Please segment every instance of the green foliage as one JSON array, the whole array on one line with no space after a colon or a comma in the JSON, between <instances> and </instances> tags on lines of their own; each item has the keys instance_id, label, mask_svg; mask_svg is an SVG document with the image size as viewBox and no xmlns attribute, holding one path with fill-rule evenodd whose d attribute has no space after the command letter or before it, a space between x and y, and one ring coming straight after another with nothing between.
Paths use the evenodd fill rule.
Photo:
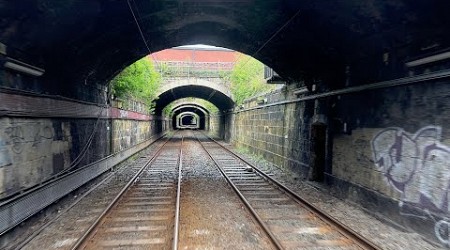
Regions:
<instances>
[{"instance_id":1,"label":"green foliage","mask_svg":"<svg viewBox=\"0 0 450 250\"><path fill-rule=\"evenodd\" d=\"M215 105L208 101L204 99L195 98L197 99L195 101L201 105L203 105L210 113L211 114L218 113L219 111L219 110Z\"/></svg>"},{"instance_id":2,"label":"green foliage","mask_svg":"<svg viewBox=\"0 0 450 250\"><path fill-rule=\"evenodd\" d=\"M126 68L113 79L111 81L112 94L119 99L126 99L130 98L145 103L150 107L154 106L153 101L157 98L156 94L161 82L161 75L156 71L152 61L148 57L144 57Z\"/></svg>"},{"instance_id":3,"label":"green foliage","mask_svg":"<svg viewBox=\"0 0 450 250\"><path fill-rule=\"evenodd\" d=\"M246 55L242 55L236 63L234 67L230 77L231 83L231 90L233 94L236 104L238 105L242 104L244 100L259 94L272 90L274 87L264 82L264 65L260 62L252 57Z\"/></svg>"},{"instance_id":4,"label":"green foliage","mask_svg":"<svg viewBox=\"0 0 450 250\"><path fill-rule=\"evenodd\" d=\"M166 107L163 108L163 115L165 116L169 116L171 111L173 110L174 106L174 102L169 103Z\"/></svg>"}]
</instances>

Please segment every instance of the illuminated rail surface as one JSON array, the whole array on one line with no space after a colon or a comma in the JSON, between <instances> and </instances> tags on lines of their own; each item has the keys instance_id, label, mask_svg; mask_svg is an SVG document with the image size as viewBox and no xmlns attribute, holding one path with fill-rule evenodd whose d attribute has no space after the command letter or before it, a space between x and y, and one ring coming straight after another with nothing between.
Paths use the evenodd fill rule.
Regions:
<instances>
[{"instance_id":1,"label":"illuminated rail surface","mask_svg":"<svg viewBox=\"0 0 450 250\"><path fill-rule=\"evenodd\" d=\"M178 239L179 206L180 196L180 186L182 163L182 154L183 136L174 136L162 147L152 159L148 161L116 197L109 206L97 220L74 245L71 249L109 249L113 248L136 249L177 249Z\"/></svg>"},{"instance_id":2,"label":"illuminated rail surface","mask_svg":"<svg viewBox=\"0 0 450 250\"><path fill-rule=\"evenodd\" d=\"M250 163L214 140L199 131L194 131L195 135L204 149L215 163L224 176L264 230L277 249L381 249L367 239L320 210Z\"/></svg>"}]
</instances>

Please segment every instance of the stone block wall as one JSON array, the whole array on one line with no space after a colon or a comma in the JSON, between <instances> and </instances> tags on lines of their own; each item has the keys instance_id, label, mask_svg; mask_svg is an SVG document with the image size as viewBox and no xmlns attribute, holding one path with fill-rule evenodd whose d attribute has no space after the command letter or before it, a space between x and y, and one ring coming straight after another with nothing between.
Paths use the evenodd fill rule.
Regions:
<instances>
[{"instance_id":1,"label":"stone block wall","mask_svg":"<svg viewBox=\"0 0 450 250\"><path fill-rule=\"evenodd\" d=\"M375 213L386 215L397 223L416 230L431 240L446 244L449 241L447 227L450 223L447 219L450 215L450 88L448 80L442 80L357 93L342 97L336 101L335 115L347 124L347 133L336 132L333 138L332 174L328 176L329 182L338 187L335 192L341 197L361 204Z\"/></svg>"},{"instance_id":2,"label":"stone block wall","mask_svg":"<svg viewBox=\"0 0 450 250\"><path fill-rule=\"evenodd\" d=\"M249 101L235 111L232 126L232 142L239 147L244 147L303 179L310 179L314 162L313 151L312 125L322 121L326 126L326 148L323 187L328 189L337 196L360 205L372 213L396 224L417 232L430 240L444 244L449 244L448 230L450 214L450 117L450 87L448 79L443 79L362 91L356 91L341 95L332 95L315 99L310 92L296 96L292 95L292 86ZM291 102L282 102L298 98Z\"/></svg>"},{"instance_id":3,"label":"stone block wall","mask_svg":"<svg viewBox=\"0 0 450 250\"><path fill-rule=\"evenodd\" d=\"M133 147L147 140L154 140L167 129L167 120L145 114L104 106L54 97L35 95L24 95L20 93L2 93L0 87L0 110L4 110L6 115L0 117L0 199L4 199L18 193L47 181L66 171L82 167L111 155Z\"/></svg>"},{"instance_id":4,"label":"stone block wall","mask_svg":"<svg viewBox=\"0 0 450 250\"><path fill-rule=\"evenodd\" d=\"M80 119L81 120L67 119L29 118L18 117L4 117L0 119L0 198L3 198L46 181L62 171L72 167L78 167L105 157L109 154L109 137L106 128L108 121L104 120ZM97 123L97 129L93 136L88 150L83 150L92 134Z\"/></svg>"},{"instance_id":5,"label":"stone block wall","mask_svg":"<svg viewBox=\"0 0 450 250\"><path fill-rule=\"evenodd\" d=\"M309 152L310 148L309 135L310 124L312 120L314 103L310 101L306 102L290 103L264 107L264 105L277 103L294 97L291 90L294 86L288 86L287 88L276 90L266 95L249 100L236 110L233 121L232 137L232 142L239 147L245 147L255 154L262 156L280 167L287 169L300 176L306 178L309 171Z\"/></svg>"},{"instance_id":6,"label":"stone block wall","mask_svg":"<svg viewBox=\"0 0 450 250\"><path fill-rule=\"evenodd\" d=\"M138 144L139 143L149 139L157 133L156 128L156 120L149 121L127 120L112 120L112 139L113 137L112 146L112 151L115 153Z\"/></svg>"},{"instance_id":7,"label":"stone block wall","mask_svg":"<svg viewBox=\"0 0 450 250\"><path fill-rule=\"evenodd\" d=\"M69 122L54 123L50 120L44 119L0 118L0 197L13 193L22 188L29 187L46 180L52 175L61 171L69 166L71 158L70 152L72 141Z\"/></svg>"},{"instance_id":8,"label":"stone block wall","mask_svg":"<svg viewBox=\"0 0 450 250\"><path fill-rule=\"evenodd\" d=\"M71 162L72 162L79 158L80 159L77 167L86 165L105 157L112 153L111 148L111 136L110 129L112 121L111 119L100 119L95 119L51 119L52 122L57 124L59 123L68 122L70 126L70 130L71 146L70 150L71 158ZM82 150L87 146L87 150Z\"/></svg>"},{"instance_id":9,"label":"stone block wall","mask_svg":"<svg viewBox=\"0 0 450 250\"><path fill-rule=\"evenodd\" d=\"M212 136L216 138L223 138L224 136L224 126L223 124L224 116L220 114L211 114L209 118L209 129L208 133Z\"/></svg>"}]
</instances>

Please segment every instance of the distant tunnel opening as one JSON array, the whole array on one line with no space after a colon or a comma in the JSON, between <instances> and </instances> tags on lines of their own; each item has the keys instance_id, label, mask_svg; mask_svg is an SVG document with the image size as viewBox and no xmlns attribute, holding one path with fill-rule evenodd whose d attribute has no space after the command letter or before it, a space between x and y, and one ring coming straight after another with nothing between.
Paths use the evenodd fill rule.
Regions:
<instances>
[{"instance_id":1,"label":"distant tunnel opening","mask_svg":"<svg viewBox=\"0 0 450 250\"><path fill-rule=\"evenodd\" d=\"M171 117L171 122L172 126L171 127L173 130L189 128L193 128L203 130L209 130L210 112L206 108L194 102L185 102L181 101L173 108L170 115Z\"/></svg>"},{"instance_id":2,"label":"distant tunnel opening","mask_svg":"<svg viewBox=\"0 0 450 250\"><path fill-rule=\"evenodd\" d=\"M190 115L187 115L181 118L181 122L180 125L182 126L195 125L199 124L197 123L197 119L194 116Z\"/></svg>"},{"instance_id":3,"label":"distant tunnel opening","mask_svg":"<svg viewBox=\"0 0 450 250\"><path fill-rule=\"evenodd\" d=\"M185 129L197 129L204 130L205 128L205 118L203 115L202 117L199 115L193 112L183 112L175 116L173 116L172 120L173 128L174 130Z\"/></svg>"}]
</instances>

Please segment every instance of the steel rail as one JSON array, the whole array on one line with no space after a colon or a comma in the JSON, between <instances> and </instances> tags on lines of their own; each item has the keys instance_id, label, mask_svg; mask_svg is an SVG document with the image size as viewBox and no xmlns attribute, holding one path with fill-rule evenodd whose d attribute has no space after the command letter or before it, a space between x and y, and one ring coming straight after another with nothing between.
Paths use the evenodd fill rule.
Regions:
<instances>
[{"instance_id":1,"label":"steel rail","mask_svg":"<svg viewBox=\"0 0 450 250\"><path fill-rule=\"evenodd\" d=\"M78 240L72 245L71 250L75 250L80 248L94 231L94 230L111 210L112 208L116 206L118 202L128 189L133 185L144 170L146 168L153 163L160 154L162 150L169 140L173 138L176 133L175 133L168 139L164 143L158 150L153 157L146 162L130 180L121 190L118 194L112 201L97 218Z\"/></svg>"},{"instance_id":2,"label":"steel rail","mask_svg":"<svg viewBox=\"0 0 450 250\"><path fill-rule=\"evenodd\" d=\"M253 208L248 201L231 180L227 175L224 170L217 161L213 158L211 154L202 143L194 132L194 135L202 147L209 156L213 161L218 168L219 170L227 181L231 186L236 193L260 225L268 236L271 241L276 247L276 248L281 250L285 248L282 245L276 237L271 231L268 226L257 213Z\"/></svg>"},{"instance_id":3,"label":"steel rail","mask_svg":"<svg viewBox=\"0 0 450 250\"><path fill-rule=\"evenodd\" d=\"M357 245L364 249L381 250L381 248L373 243L371 241L342 223L330 215L321 210L301 197L293 191L268 175L251 163L231 150L227 148L218 142L214 139L203 133L203 135L208 138L240 160L255 170L265 178L278 186L290 196L294 198L297 203L303 206L311 212L317 215L324 221L331 223L331 225L338 229L339 232L343 234L347 237L355 241Z\"/></svg>"},{"instance_id":4,"label":"steel rail","mask_svg":"<svg viewBox=\"0 0 450 250\"><path fill-rule=\"evenodd\" d=\"M107 181L113 177L119 172L115 171L117 172L112 172L104 179L103 180L92 187L86 192L75 200L71 205L66 208L61 212L60 212L54 217L36 230L31 233L27 238L15 245L7 248L8 249L21 249L32 240L53 223L59 218L63 215L65 214L76 205L83 199Z\"/></svg>"},{"instance_id":5,"label":"steel rail","mask_svg":"<svg viewBox=\"0 0 450 250\"><path fill-rule=\"evenodd\" d=\"M158 136L158 138L151 138L136 145L110 155L89 164L67 173L30 188L22 193L0 202L0 238L10 230L54 202L75 190L101 174L107 171L116 165L144 149L163 136Z\"/></svg>"},{"instance_id":6,"label":"steel rail","mask_svg":"<svg viewBox=\"0 0 450 250\"><path fill-rule=\"evenodd\" d=\"M59 218L66 213L75 206L82 200L91 193L107 181L119 173L119 171L113 171L115 172L110 172L107 177L92 187L86 192L84 193L79 197L69 206L50 220L44 224L32 233L25 239L15 245L11 246L6 249L21 249L32 240L53 223ZM167 141L169 140L168 138Z\"/></svg>"},{"instance_id":7,"label":"steel rail","mask_svg":"<svg viewBox=\"0 0 450 250\"><path fill-rule=\"evenodd\" d=\"M182 158L183 152L182 150L184 137L181 138L181 143L179 156L178 161L178 177L177 192L176 203L175 218L174 233L173 246L173 250L177 250L178 248L179 228L180 206L181 192L182 169Z\"/></svg>"}]
</instances>

